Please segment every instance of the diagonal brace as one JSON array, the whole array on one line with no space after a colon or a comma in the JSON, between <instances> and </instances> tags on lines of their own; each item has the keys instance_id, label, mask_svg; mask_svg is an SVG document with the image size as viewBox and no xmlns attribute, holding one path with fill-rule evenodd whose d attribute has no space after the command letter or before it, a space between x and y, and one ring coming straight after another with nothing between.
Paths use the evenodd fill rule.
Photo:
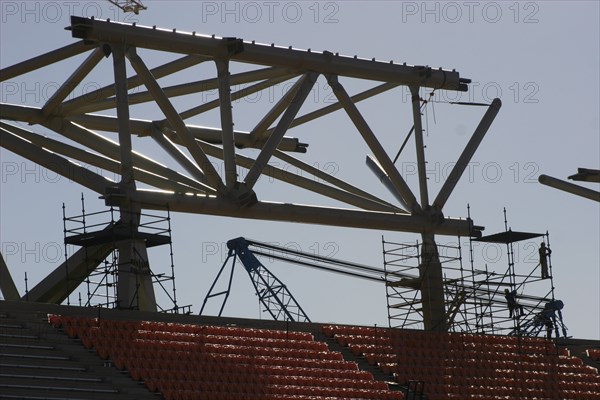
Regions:
<instances>
[{"instance_id":1,"label":"diagonal brace","mask_svg":"<svg viewBox=\"0 0 600 400\"><path fill-rule=\"evenodd\" d=\"M163 133L156 125L152 125L151 130L151 137L172 157L187 171L197 180L202 183L206 183L206 178L204 175L187 155L182 151L167 137Z\"/></svg>"},{"instance_id":2,"label":"diagonal brace","mask_svg":"<svg viewBox=\"0 0 600 400\"><path fill-rule=\"evenodd\" d=\"M42 112L45 118L54 112L61 103L90 72L100 61L105 54L102 48L96 48L62 85L48 100L42 108Z\"/></svg>"},{"instance_id":3,"label":"diagonal brace","mask_svg":"<svg viewBox=\"0 0 600 400\"><path fill-rule=\"evenodd\" d=\"M317 73L312 72L305 75L297 82L299 88L289 106L284 113L277 124L276 128L263 147L254 164L246 176L244 182L247 188L251 189L254 185L285 134L290 124L295 117L311 90L318 77Z\"/></svg>"},{"instance_id":4,"label":"diagonal brace","mask_svg":"<svg viewBox=\"0 0 600 400\"><path fill-rule=\"evenodd\" d=\"M251 139L254 142L266 139L269 135L265 134L267 130L274 122L289 106L294 99L301 85L302 80L298 80L287 92L258 123L250 133Z\"/></svg>"},{"instance_id":5,"label":"diagonal brace","mask_svg":"<svg viewBox=\"0 0 600 400\"><path fill-rule=\"evenodd\" d=\"M384 170L389 177L394 187L409 208L412 213L418 212L422 209L417 202L414 195L389 157L373 132L357 108L344 88L338 81L337 75L327 75L329 85L332 87L334 93L350 118Z\"/></svg>"},{"instance_id":6,"label":"diagonal brace","mask_svg":"<svg viewBox=\"0 0 600 400\"><path fill-rule=\"evenodd\" d=\"M98 111L104 107L89 110L90 102L95 102L92 104L105 104L100 101L115 95L115 89L114 85L108 85L90 92L63 103L61 106L61 111L64 116L74 112L85 106L84 112ZM158 79L203 62L209 58L192 55L188 55L155 68L151 69L153 76ZM144 84L137 75L127 79L127 86L129 90ZM130 95L129 104L135 104L132 100L132 95ZM111 98L109 104L114 105L114 98Z\"/></svg>"},{"instance_id":7,"label":"diagonal brace","mask_svg":"<svg viewBox=\"0 0 600 400\"><path fill-rule=\"evenodd\" d=\"M497 98L493 100L473 134L471 138L465 147L457 162L448 176L436 198L433 203L433 207L438 210L442 209L478 147L487 132L500 109L502 104L500 99Z\"/></svg>"},{"instance_id":8,"label":"diagonal brace","mask_svg":"<svg viewBox=\"0 0 600 400\"><path fill-rule=\"evenodd\" d=\"M148 90L153 96L157 104L160 108L175 131L182 143L187 147L195 161L206 176L208 184L224 195L226 188L214 166L192 136L184 122L158 84L144 63L134 50L130 48L127 55L133 68L140 77Z\"/></svg>"},{"instance_id":9,"label":"diagonal brace","mask_svg":"<svg viewBox=\"0 0 600 400\"><path fill-rule=\"evenodd\" d=\"M58 155L43 149L23 139L3 128L0 128L0 145L10 151L36 163L99 194L104 195L107 186L114 186L114 183L100 175L74 163Z\"/></svg>"}]
</instances>

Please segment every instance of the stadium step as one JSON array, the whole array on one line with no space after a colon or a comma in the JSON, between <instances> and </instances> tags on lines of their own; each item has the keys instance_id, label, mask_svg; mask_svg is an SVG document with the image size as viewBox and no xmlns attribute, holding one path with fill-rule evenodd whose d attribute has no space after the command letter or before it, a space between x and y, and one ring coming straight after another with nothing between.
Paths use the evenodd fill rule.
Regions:
<instances>
[{"instance_id":1,"label":"stadium step","mask_svg":"<svg viewBox=\"0 0 600 400\"><path fill-rule=\"evenodd\" d=\"M55 329L47 323L47 313L12 310L2 310L0 320L0 399L63 399L74 400L105 399L124 400L133 398L155 400L161 397L148 391L144 385L133 381L128 376L102 360L92 351L86 350L78 340L70 339L66 334Z\"/></svg>"},{"instance_id":2,"label":"stadium step","mask_svg":"<svg viewBox=\"0 0 600 400\"><path fill-rule=\"evenodd\" d=\"M320 332L315 334L315 339L327 343L330 350L341 353L346 361L356 362L360 370L368 372L372 374L375 380L386 382L390 390L395 391L404 391L404 388L394 381L394 377L385 373L376 366L370 365L364 357L359 355L355 355L348 347L340 345L336 339L327 337L324 333Z\"/></svg>"}]
</instances>

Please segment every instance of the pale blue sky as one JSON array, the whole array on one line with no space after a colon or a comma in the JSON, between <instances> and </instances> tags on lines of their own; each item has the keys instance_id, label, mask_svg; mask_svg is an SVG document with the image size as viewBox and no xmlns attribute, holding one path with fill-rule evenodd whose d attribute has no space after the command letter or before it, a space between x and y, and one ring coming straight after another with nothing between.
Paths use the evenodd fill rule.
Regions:
<instances>
[{"instance_id":1,"label":"pale blue sky","mask_svg":"<svg viewBox=\"0 0 600 400\"><path fill-rule=\"evenodd\" d=\"M600 339L600 207L597 203L540 185L536 178L542 173L564 179L579 167L600 169L599 84L599 3L595 1L569 2L411 2L407 1L271 2L144 1L149 8L138 15L124 15L106 1L23 2L1 0L0 61L1 68L73 42L69 31L69 13L222 36L233 36L256 41L383 60L457 69L462 76L473 80L470 93L439 93L437 99L486 102L499 95L504 105L462 179L445 207L445 215L466 217L466 205L470 202L473 220L489 234L504 230L502 208L507 207L511 229L550 233L557 297L565 302L564 316L571 336ZM376 231L174 214L172 223L179 304L192 304L196 313L226 253L225 241L240 236L289 246L381 267L381 234L388 240L414 242L419 235ZM81 188L3 149L0 220L2 251L20 291L24 291L23 273L28 272L29 289L62 261L62 203L66 202L68 214L78 213ZM384 288L380 285L270 262L266 265L286 282L313 321L387 325ZM347 117L340 111L318 122L293 129L288 133L311 145L302 159L393 202L392 198L363 165L368 150ZM430 191L432 199L484 112L483 108L434 104L425 117ZM398 89L358 106L393 157L412 124L407 90ZM40 106L82 59L77 57L48 69L2 83L2 102ZM262 178L256 189L259 199L314 204L339 204ZM259 311L247 277L239 269L235 282L236 292L226 310L229 315L259 317ZM234 103L235 128L249 131L273 100L266 94L255 102L245 101ZM501 271L506 268L505 248L480 247L475 249L476 264ZM111 62L104 60L75 93L109 83L112 79ZM331 92L322 77L300 113L329 104ZM414 191L418 182L413 171L415 145L411 142L397 165ZM214 76L214 65L204 65L160 82L170 84ZM154 106L132 107L133 118L163 118ZM520 247L517 268L530 269L530 243ZM133 147L163 161L163 154L136 137ZM190 122L218 127L218 113L209 113ZM139 52L151 67L166 59L160 54ZM88 210L100 209L103 203L85 189ZM153 269L163 271L166 254L155 254ZM182 109L190 108L199 96L174 101ZM345 81L350 92L366 87L364 83ZM439 237L441 243L455 242L457 238ZM286 88L275 87L275 99ZM205 97L214 100L215 92Z\"/></svg>"}]
</instances>

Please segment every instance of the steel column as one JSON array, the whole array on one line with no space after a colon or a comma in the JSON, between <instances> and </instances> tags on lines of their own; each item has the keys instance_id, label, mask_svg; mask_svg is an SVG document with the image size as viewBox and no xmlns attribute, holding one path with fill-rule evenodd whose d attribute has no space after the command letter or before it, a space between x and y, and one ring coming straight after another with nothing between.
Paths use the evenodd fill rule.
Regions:
<instances>
[{"instance_id":1,"label":"steel column","mask_svg":"<svg viewBox=\"0 0 600 400\"><path fill-rule=\"evenodd\" d=\"M445 307L445 302L443 276L442 267L439 258L438 250L433 233L423 233L422 240L421 262L419 266L421 297L423 316L424 330L430 331L447 332L447 321Z\"/></svg>"},{"instance_id":2,"label":"steel column","mask_svg":"<svg viewBox=\"0 0 600 400\"><path fill-rule=\"evenodd\" d=\"M222 142L225 179L226 186L229 191L233 190L237 182L237 169L235 153L232 107L230 80L229 64L228 60L216 60L215 62L217 69L220 113L222 137Z\"/></svg>"},{"instance_id":3,"label":"steel column","mask_svg":"<svg viewBox=\"0 0 600 400\"><path fill-rule=\"evenodd\" d=\"M17 289L15 285L7 265L4 259L2 254L0 252L0 290L2 294L4 299L10 301L17 301L20 297Z\"/></svg>"},{"instance_id":4,"label":"steel column","mask_svg":"<svg viewBox=\"0 0 600 400\"><path fill-rule=\"evenodd\" d=\"M419 87L411 86L410 88L412 95L412 106L414 126L414 131L416 151L417 165L419 183L420 197L420 204L422 209L426 209L429 205L426 170L426 164L424 152L424 147L421 114L421 101L419 93Z\"/></svg>"},{"instance_id":5,"label":"steel column","mask_svg":"<svg viewBox=\"0 0 600 400\"><path fill-rule=\"evenodd\" d=\"M129 114L128 95L126 69L124 49L114 45L112 49L114 72L116 105L119 143L121 170L120 168L121 179L120 184L125 191L135 190L135 179L133 169L131 133L129 123L130 118Z\"/></svg>"}]
</instances>

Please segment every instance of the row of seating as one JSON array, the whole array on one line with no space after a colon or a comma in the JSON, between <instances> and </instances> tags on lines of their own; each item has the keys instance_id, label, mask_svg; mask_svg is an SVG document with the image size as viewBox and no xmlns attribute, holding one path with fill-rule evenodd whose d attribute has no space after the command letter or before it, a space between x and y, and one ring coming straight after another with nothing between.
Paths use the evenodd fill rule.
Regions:
<instances>
[{"instance_id":1,"label":"row of seating","mask_svg":"<svg viewBox=\"0 0 600 400\"><path fill-rule=\"evenodd\" d=\"M429 347L442 347L450 342L456 342L464 344L470 343L475 345L490 346L501 345L532 346L536 345L543 346L548 345L552 348L552 344L544 338L497 335L487 335L471 333L458 332L449 332L445 333L406 329L393 329L377 327L347 326L349 325L324 325L322 329L326 336L331 337L335 335L365 336L384 340L388 339L401 340L412 342L424 343Z\"/></svg>"},{"instance_id":2,"label":"row of seating","mask_svg":"<svg viewBox=\"0 0 600 400\"><path fill-rule=\"evenodd\" d=\"M218 335L202 333L203 334L185 333L180 333L161 331L140 330L136 332L136 337L141 339L178 341L200 343L228 344L232 345L253 346L277 348L307 349L319 351L326 351L328 346L324 343L311 340L278 339L258 337L247 337L227 335Z\"/></svg>"},{"instance_id":3,"label":"row of seating","mask_svg":"<svg viewBox=\"0 0 600 400\"><path fill-rule=\"evenodd\" d=\"M98 327L117 332L123 331L130 332L144 330L155 332L169 332L177 334L194 334L227 336L272 339L307 341L314 341L313 335L308 332L288 331L267 329L245 328L234 326L217 326L147 321L114 320L76 316L65 316L50 314L48 316L48 322L55 327L65 329L65 331L71 327Z\"/></svg>"},{"instance_id":4,"label":"row of seating","mask_svg":"<svg viewBox=\"0 0 600 400\"><path fill-rule=\"evenodd\" d=\"M459 333L442 333L378 328L328 325L322 328L325 335L335 338L340 345L349 347L353 353L363 355L370 364L377 365L386 373L393 375L400 384L410 380L422 380L426 382L426 391L430 400L458 398L530 398L571 400L588 398L590 393L597 393L600 400L600 377L596 369L584 365L581 359L570 356L568 350L557 348L553 342L542 338L503 337L490 335L479 335ZM580 392L582 397L573 394Z\"/></svg>"},{"instance_id":5,"label":"row of seating","mask_svg":"<svg viewBox=\"0 0 600 400\"><path fill-rule=\"evenodd\" d=\"M62 316L50 316L49 320L54 326L63 328L68 334L79 338L84 345L95 349L101 357L112 361L116 367L128 370L133 380L143 380L151 391L158 391L168 400L184 398L245 398L294 398L402 400L403 394L390 391L386 383L375 381L372 374L358 370L357 363L345 361L340 353L330 351L325 343L315 342L312 334L301 332L270 331L233 327L199 326L153 322L117 321L77 318Z\"/></svg>"},{"instance_id":6,"label":"row of seating","mask_svg":"<svg viewBox=\"0 0 600 400\"><path fill-rule=\"evenodd\" d=\"M595 361L600 362L600 349L587 349L586 351L589 358L590 358Z\"/></svg>"}]
</instances>

